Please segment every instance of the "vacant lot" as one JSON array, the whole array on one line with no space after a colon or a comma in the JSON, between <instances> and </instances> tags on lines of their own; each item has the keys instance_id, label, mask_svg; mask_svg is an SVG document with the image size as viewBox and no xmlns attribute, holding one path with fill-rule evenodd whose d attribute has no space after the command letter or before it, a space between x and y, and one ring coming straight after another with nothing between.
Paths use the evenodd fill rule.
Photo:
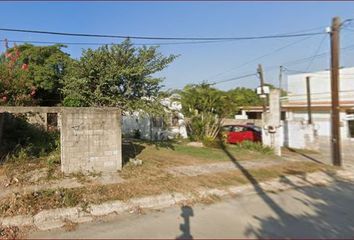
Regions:
<instances>
[{"instance_id":1,"label":"vacant lot","mask_svg":"<svg viewBox=\"0 0 354 240\"><path fill-rule=\"evenodd\" d=\"M137 142L124 148L123 157L135 157L142 160L143 164L136 166L128 161L119 174L125 181L119 184L99 185L94 182L89 182L83 187L68 189L63 188L55 189L50 189L23 194L15 192L11 197L7 197L0 200L0 216L8 216L22 214L34 214L44 209L79 206L85 209L91 204L112 200L121 200L125 201L131 198L159 194L169 192L187 192L192 193L200 187L221 188L233 185L239 185L249 183L255 183L288 174L301 174L321 170L326 170L330 168L313 162L288 161L273 155L266 150L253 151L234 146L228 146L223 149L203 148L188 146L183 143L151 143ZM168 168L179 166L192 166L214 163L222 163L233 162L235 167L222 172L206 174L195 176L174 176L167 171ZM5 176L16 176L16 167L23 177L27 168L32 171L36 167L42 167L43 158L35 161L18 163L8 163L2 166L0 172ZM263 162L261 168L247 168L245 163L251 163ZM56 174L59 170L59 165L54 165L48 170ZM85 182L85 177L78 174L70 176ZM44 175L50 180L51 172ZM265 167L266 162L272 163L270 167ZM61 176L57 173L56 180Z\"/></svg>"}]
</instances>

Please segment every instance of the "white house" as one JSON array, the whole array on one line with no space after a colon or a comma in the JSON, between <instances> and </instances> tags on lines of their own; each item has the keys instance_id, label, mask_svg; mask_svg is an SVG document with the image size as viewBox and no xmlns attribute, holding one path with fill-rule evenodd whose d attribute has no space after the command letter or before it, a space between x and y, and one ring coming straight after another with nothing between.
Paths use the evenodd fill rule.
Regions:
<instances>
[{"instance_id":1,"label":"white house","mask_svg":"<svg viewBox=\"0 0 354 240\"><path fill-rule=\"evenodd\" d=\"M152 117L145 113L137 111L132 114L127 114L123 115L122 120L122 131L123 135L133 137L138 137L142 139L156 140L169 139L179 136L183 138L187 138L187 134L184 116L181 112L182 106L179 101L180 97L178 94L174 94L170 97L161 100L161 104L165 107L165 110L168 114L169 118L166 123L161 117Z\"/></svg>"},{"instance_id":2,"label":"white house","mask_svg":"<svg viewBox=\"0 0 354 240\"><path fill-rule=\"evenodd\" d=\"M310 81L312 113L312 118L315 130L318 136L329 137L331 133L331 90L330 71L320 71L317 72L289 75L287 80L288 92L288 96L282 99L282 108L286 113L286 120L304 122L308 121L307 106L306 81L306 77L310 77ZM339 87L340 115L340 119L341 139L354 139L354 67L340 69Z\"/></svg>"}]
</instances>

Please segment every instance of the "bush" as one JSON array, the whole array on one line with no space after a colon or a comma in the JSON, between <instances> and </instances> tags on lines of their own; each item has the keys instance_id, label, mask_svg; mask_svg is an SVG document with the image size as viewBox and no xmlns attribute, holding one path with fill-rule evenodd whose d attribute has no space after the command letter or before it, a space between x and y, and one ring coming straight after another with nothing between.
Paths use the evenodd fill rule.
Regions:
<instances>
[{"instance_id":1,"label":"bush","mask_svg":"<svg viewBox=\"0 0 354 240\"><path fill-rule=\"evenodd\" d=\"M16 115L10 114L6 114L3 128L3 132L2 143L0 147L0 162L3 162L5 160L10 160L19 161L46 156L53 151L58 149L60 144L59 135L59 131L48 132L41 127L33 124L28 123L26 117L21 114Z\"/></svg>"},{"instance_id":2,"label":"bush","mask_svg":"<svg viewBox=\"0 0 354 240\"><path fill-rule=\"evenodd\" d=\"M214 139L213 139L209 137L204 137L202 141L202 142L205 147L216 148L222 148L223 144L223 142L219 139L218 138Z\"/></svg>"},{"instance_id":3,"label":"bush","mask_svg":"<svg viewBox=\"0 0 354 240\"><path fill-rule=\"evenodd\" d=\"M269 154L273 152L273 150L272 148L267 146L263 146L262 143L249 141L244 141L238 144L235 146L241 150L246 150L259 152L265 154Z\"/></svg>"}]
</instances>

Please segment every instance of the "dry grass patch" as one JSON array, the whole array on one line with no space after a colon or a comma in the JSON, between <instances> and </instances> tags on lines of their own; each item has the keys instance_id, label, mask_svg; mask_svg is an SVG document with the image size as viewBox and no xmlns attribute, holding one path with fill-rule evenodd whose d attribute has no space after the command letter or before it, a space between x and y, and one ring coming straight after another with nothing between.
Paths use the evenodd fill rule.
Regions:
<instances>
[{"instance_id":1,"label":"dry grass patch","mask_svg":"<svg viewBox=\"0 0 354 240\"><path fill-rule=\"evenodd\" d=\"M0 216L9 216L21 214L35 214L42 210L47 209L79 206L84 210L88 208L90 204L96 204L111 200L121 200L125 201L132 198L176 192L196 194L196 190L202 188L225 188L225 187L245 184L256 181L259 182L286 175L293 174L303 174L320 170L325 171L332 169L327 166L311 162L291 162L280 160L278 165L256 169L251 169L247 172L253 177L245 176L235 165L235 170L210 174L195 176L173 176L164 169L175 166L202 164L229 160L229 157L220 149L198 148L182 145L170 145L169 148L158 147L144 143L139 143L140 147L140 153L137 157L143 160L143 164L139 166L135 166L129 163L125 165L120 175L127 181L119 184L105 185L91 185L79 188L71 189L60 189L39 191L27 194L17 194L0 200ZM233 146L229 146L228 150L234 155L236 159L261 159L265 162L263 154L253 152L236 150ZM0 168L1 171L13 173L17 169L26 172L36 167L31 165L23 168L18 165L10 165L11 169ZM266 157L270 160L275 161L276 157L272 155ZM43 161L39 161L37 167L44 165Z\"/></svg>"},{"instance_id":2,"label":"dry grass patch","mask_svg":"<svg viewBox=\"0 0 354 240\"><path fill-rule=\"evenodd\" d=\"M251 182L250 179L237 169L225 172L195 176L187 176L177 177L169 174L163 170L163 164L158 161L146 161L142 166L126 166L122 174L130 180L119 184L90 186L74 189L61 189L49 191L41 191L29 194L19 195L4 199L0 201L0 216L8 216L22 214L34 214L44 209L79 206L83 209L87 208L91 204L96 204L111 200L121 200L125 201L132 198L176 192L196 194L196 190L202 188L218 188L222 189L231 186L243 185ZM251 169L247 171L252 177L252 181L260 182L286 175L297 174L304 174L316 171L327 171L331 167L310 162L285 162L271 167L256 169Z\"/></svg>"}]
</instances>

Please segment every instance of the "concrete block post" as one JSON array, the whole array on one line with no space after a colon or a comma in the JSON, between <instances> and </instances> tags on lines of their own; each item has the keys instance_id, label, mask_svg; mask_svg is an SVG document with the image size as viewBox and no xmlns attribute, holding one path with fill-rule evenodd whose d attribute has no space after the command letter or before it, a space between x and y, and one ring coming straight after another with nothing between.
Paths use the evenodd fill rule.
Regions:
<instances>
[{"instance_id":1,"label":"concrete block post","mask_svg":"<svg viewBox=\"0 0 354 240\"><path fill-rule=\"evenodd\" d=\"M273 147L275 155L281 156L281 148L283 139L282 138L283 134L282 133L283 130L281 124L280 118L281 114L280 109L280 90L276 89L271 89L269 96L269 112L263 113L262 118L262 139L263 145Z\"/></svg>"},{"instance_id":2,"label":"concrete block post","mask_svg":"<svg viewBox=\"0 0 354 240\"><path fill-rule=\"evenodd\" d=\"M121 113L119 109L113 108L63 108L61 112L61 166L64 173L93 171L104 172L114 172L122 168L121 126Z\"/></svg>"}]
</instances>

